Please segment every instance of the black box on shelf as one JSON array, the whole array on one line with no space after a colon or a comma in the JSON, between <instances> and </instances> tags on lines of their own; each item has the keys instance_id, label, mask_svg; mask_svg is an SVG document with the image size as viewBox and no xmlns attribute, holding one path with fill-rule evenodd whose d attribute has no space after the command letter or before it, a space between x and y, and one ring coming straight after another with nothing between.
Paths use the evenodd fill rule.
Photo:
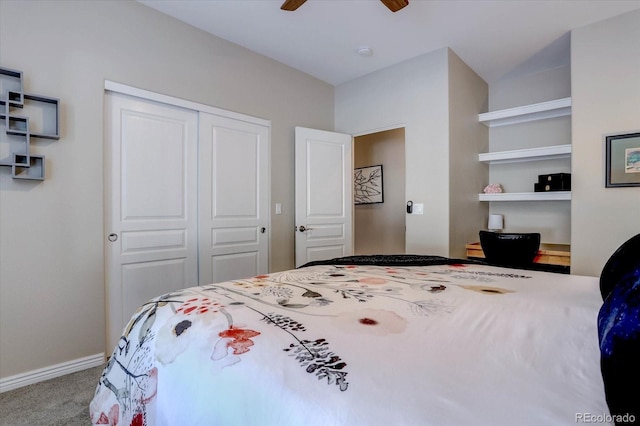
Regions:
<instances>
[{"instance_id":1,"label":"black box on shelf","mask_svg":"<svg viewBox=\"0 0 640 426\"><path fill-rule=\"evenodd\" d=\"M560 191L571 191L571 173L557 173L555 174L538 175L538 183L534 183L534 191L537 192Z\"/></svg>"}]
</instances>

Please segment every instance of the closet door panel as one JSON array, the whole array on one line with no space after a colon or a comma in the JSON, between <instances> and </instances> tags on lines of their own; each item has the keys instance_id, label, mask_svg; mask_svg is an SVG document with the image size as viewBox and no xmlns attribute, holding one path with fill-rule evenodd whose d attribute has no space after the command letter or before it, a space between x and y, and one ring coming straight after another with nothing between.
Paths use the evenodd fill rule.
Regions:
<instances>
[{"instance_id":1,"label":"closet door panel","mask_svg":"<svg viewBox=\"0 0 640 426\"><path fill-rule=\"evenodd\" d=\"M198 284L197 183L198 115L195 111L136 97L109 92L105 99L106 160L105 199L106 206L105 225L106 281L107 292L108 348L114 347L120 338L124 327L134 313L136 307L161 294Z\"/></svg>"},{"instance_id":2,"label":"closet door panel","mask_svg":"<svg viewBox=\"0 0 640 426\"><path fill-rule=\"evenodd\" d=\"M200 143L199 150L199 263L200 283L204 284L268 273L269 173L269 130L266 126L206 113L200 113L199 126Z\"/></svg>"}]
</instances>

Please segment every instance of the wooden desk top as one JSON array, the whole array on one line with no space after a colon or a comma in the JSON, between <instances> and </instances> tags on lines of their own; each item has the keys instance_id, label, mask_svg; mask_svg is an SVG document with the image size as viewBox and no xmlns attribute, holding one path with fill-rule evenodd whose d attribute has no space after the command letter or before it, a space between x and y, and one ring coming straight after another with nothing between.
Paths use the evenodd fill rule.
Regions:
<instances>
[{"instance_id":1,"label":"wooden desk top","mask_svg":"<svg viewBox=\"0 0 640 426\"><path fill-rule=\"evenodd\" d=\"M571 263L570 244L559 244L541 243L539 251L534 260L535 263L565 266L570 266ZM466 244L467 258L485 258L480 242L472 243Z\"/></svg>"}]
</instances>

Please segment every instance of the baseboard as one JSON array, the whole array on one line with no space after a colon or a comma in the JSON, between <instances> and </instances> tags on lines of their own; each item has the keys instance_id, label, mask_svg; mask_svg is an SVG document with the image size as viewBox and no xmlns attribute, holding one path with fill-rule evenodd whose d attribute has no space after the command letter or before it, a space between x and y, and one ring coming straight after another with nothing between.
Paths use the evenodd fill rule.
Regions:
<instances>
[{"instance_id":1,"label":"baseboard","mask_svg":"<svg viewBox=\"0 0 640 426\"><path fill-rule=\"evenodd\" d=\"M86 357L35 370L28 372L0 379L0 393L1 393L61 376L72 373L99 366L105 364L105 357L104 352Z\"/></svg>"}]
</instances>

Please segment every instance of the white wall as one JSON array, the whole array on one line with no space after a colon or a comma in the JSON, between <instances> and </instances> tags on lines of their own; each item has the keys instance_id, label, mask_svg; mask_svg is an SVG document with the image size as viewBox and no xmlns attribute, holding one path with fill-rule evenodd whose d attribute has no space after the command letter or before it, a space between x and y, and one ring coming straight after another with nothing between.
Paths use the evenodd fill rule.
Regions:
<instances>
[{"instance_id":1,"label":"white wall","mask_svg":"<svg viewBox=\"0 0 640 426\"><path fill-rule=\"evenodd\" d=\"M464 257L464 243L473 241L488 207L480 205L477 196L487 175L477 160L477 154L488 144L488 133L477 120L477 115L486 103L487 85L449 49L442 49L420 56L336 87L336 130L342 132L360 134L400 124L405 124L406 200L424 204L424 215L406 215L406 253Z\"/></svg>"},{"instance_id":2,"label":"white wall","mask_svg":"<svg viewBox=\"0 0 640 426\"><path fill-rule=\"evenodd\" d=\"M447 48L432 53L420 56L338 86L335 90L335 117L336 131L354 134L369 133L379 129L405 125L406 185L406 200L424 204L424 215L406 215L406 253L426 253L447 256L449 251L449 237L448 233L449 219L449 183L436 177L449 175L448 148L449 133L448 124L448 101Z\"/></svg>"},{"instance_id":3,"label":"white wall","mask_svg":"<svg viewBox=\"0 0 640 426\"><path fill-rule=\"evenodd\" d=\"M573 154L571 243L572 247L572 273L588 275L599 275L604 264L615 249L627 239L640 232L640 187L622 188L604 188L605 160L604 139L606 135L640 131L640 10L572 31L571 58L571 75L573 104L572 123Z\"/></svg>"},{"instance_id":4,"label":"white wall","mask_svg":"<svg viewBox=\"0 0 640 426\"><path fill-rule=\"evenodd\" d=\"M24 71L26 91L61 99L61 139L57 141L34 141L33 154L45 154L47 163L46 181L38 183L13 181L7 168L0 169L0 378L10 376L104 352L105 318L103 243L103 104L105 79L271 120L272 124L271 183L272 203L282 202L283 215L272 215L270 270L293 268L294 125L333 130L334 110L333 87L310 76L191 27L135 2L125 1L22 1L1 0L0 5L0 66Z\"/></svg>"},{"instance_id":5,"label":"white wall","mask_svg":"<svg viewBox=\"0 0 640 426\"><path fill-rule=\"evenodd\" d=\"M383 164L383 203L354 205L354 254L392 254L405 253L405 183L406 177L404 139L404 128L400 128L361 136L354 138L354 168Z\"/></svg>"},{"instance_id":6,"label":"white wall","mask_svg":"<svg viewBox=\"0 0 640 426\"><path fill-rule=\"evenodd\" d=\"M505 232L539 232L543 243L571 244L571 203L567 201L525 201L523 202L492 202L490 209L492 214L502 214L504 218ZM549 69L541 70L528 74L520 74L506 78L492 84L489 89L489 110L493 111L563 98L571 96L571 73L570 66L564 65ZM490 151L501 151L567 144L571 144L571 116L561 117L506 126L494 127L490 129ZM534 192L534 183L538 181L538 175L556 173L571 173L571 159L555 159L545 161L523 162L495 165L490 166L490 183L500 183L506 192ZM566 52L568 64L569 48Z\"/></svg>"}]
</instances>

